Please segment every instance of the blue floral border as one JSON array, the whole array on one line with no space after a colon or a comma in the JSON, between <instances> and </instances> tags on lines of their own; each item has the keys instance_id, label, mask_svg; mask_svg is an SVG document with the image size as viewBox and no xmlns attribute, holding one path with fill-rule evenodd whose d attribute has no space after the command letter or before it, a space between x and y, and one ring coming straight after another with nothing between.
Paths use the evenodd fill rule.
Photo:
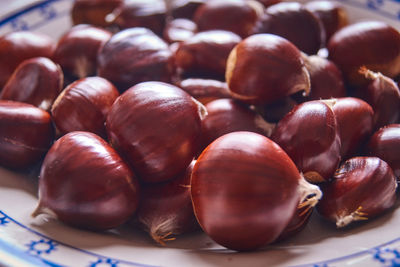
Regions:
<instances>
[{"instance_id":1,"label":"blue floral border","mask_svg":"<svg viewBox=\"0 0 400 267\"><path fill-rule=\"evenodd\" d=\"M0 250L5 251L31 264L40 264L43 266L63 266L48 259L48 255L52 255L63 248L67 248L75 250L90 256L92 258L87 262L87 266L95 267L100 264L105 264L111 267L116 267L123 265L142 267L155 267L153 266L140 263L111 258L74 247L52 239L28 227L7 215L7 214L0 210L0 227L8 227L12 225L25 229L37 237L25 245L26 250L21 250L2 240L0 235ZM70 2L73 0L47 0L27 7L0 20L0 28L5 26L9 27L13 30L26 30L39 28L54 19L69 15L69 10L59 10L54 6L62 2ZM362 251L342 257L323 261L311 264L298 265L294 267L304 267L308 266L319 267L326 267L337 264L356 257L367 256L370 263L382 266L400 266L400 237L384 244ZM346 5L370 11L395 21L400 22L400 0L337 0ZM33 12L39 12L41 20L32 23L28 20L23 19L25 15ZM393 8L388 4L399 3L397 8Z\"/></svg>"}]
</instances>

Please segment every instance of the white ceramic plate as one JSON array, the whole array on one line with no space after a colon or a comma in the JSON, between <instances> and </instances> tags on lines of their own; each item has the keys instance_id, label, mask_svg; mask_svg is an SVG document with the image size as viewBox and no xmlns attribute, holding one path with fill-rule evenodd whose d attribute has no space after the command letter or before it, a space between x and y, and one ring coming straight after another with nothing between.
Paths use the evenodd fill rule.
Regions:
<instances>
[{"instance_id":1,"label":"white ceramic plate","mask_svg":"<svg viewBox=\"0 0 400 267\"><path fill-rule=\"evenodd\" d=\"M296 237L279 244L268 246L259 251L248 253L238 253L227 250L219 246L202 233L195 233L181 237L164 247L157 246L143 232L125 227L105 233L95 233L71 228L51 219L46 221L43 217L34 219L29 216L37 203L36 190L37 174L33 171L29 173L16 173L0 168L0 265L13 266L100 266L116 267L127 266L285 266L400 266L400 207L379 218L346 230L336 230L334 226L314 214L306 228ZM7 15L0 22L0 34L17 30L30 30L46 33L57 38L70 26L69 14L72 0L57 0L40 2ZM382 20L400 29L400 0L342 0L353 20L368 19L377 19ZM0 11L8 5L8 1L0 0Z\"/></svg>"}]
</instances>

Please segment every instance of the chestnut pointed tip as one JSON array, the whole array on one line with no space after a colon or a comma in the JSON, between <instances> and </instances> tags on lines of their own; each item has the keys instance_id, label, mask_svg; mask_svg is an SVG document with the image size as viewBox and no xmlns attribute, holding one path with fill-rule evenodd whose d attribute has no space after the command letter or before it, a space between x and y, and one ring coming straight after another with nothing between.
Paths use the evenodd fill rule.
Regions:
<instances>
[{"instance_id":1,"label":"chestnut pointed tip","mask_svg":"<svg viewBox=\"0 0 400 267\"><path fill-rule=\"evenodd\" d=\"M206 107L200 102L194 98L192 96L192 100L194 101L197 106L198 113L201 120L202 120L206 117L208 113Z\"/></svg>"},{"instance_id":2,"label":"chestnut pointed tip","mask_svg":"<svg viewBox=\"0 0 400 267\"><path fill-rule=\"evenodd\" d=\"M337 218L336 223L337 228L342 228L346 226L355 221L368 220L367 214L363 212L362 213L362 208L361 206L357 208L357 210L347 215L340 217Z\"/></svg>"},{"instance_id":3,"label":"chestnut pointed tip","mask_svg":"<svg viewBox=\"0 0 400 267\"><path fill-rule=\"evenodd\" d=\"M31 214L31 217L34 218L35 218L40 215L45 214L55 218L57 218L57 215L50 209L46 207L45 208L41 202L39 202L39 203L35 209Z\"/></svg>"},{"instance_id":4,"label":"chestnut pointed tip","mask_svg":"<svg viewBox=\"0 0 400 267\"><path fill-rule=\"evenodd\" d=\"M317 205L317 204L322 197L323 194L319 187L308 182L307 181L302 174L300 174L299 187L298 189L300 194L300 202L299 206L300 208L307 207L311 208Z\"/></svg>"},{"instance_id":5,"label":"chestnut pointed tip","mask_svg":"<svg viewBox=\"0 0 400 267\"><path fill-rule=\"evenodd\" d=\"M152 219L148 220L143 218L140 219L141 223L146 227L151 237L154 241L162 246L166 246L166 242L175 240L176 238L171 236L173 235L175 230L176 230L176 218L172 216L173 217L163 218L161 217L157 219Z\"/></svg>"}]
</instances>

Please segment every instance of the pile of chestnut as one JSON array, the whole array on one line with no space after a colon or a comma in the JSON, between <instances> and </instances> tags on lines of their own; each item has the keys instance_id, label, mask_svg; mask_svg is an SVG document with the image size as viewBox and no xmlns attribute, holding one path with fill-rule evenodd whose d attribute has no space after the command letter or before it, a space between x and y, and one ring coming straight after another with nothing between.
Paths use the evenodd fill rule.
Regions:
<instances>
[{"instance_id":1,"label":"pile of chestnut","mask_svg":"<svg viewBox=\"0 0 400 267\"><path fill-rule=\"evenodd\" d=\"M161 245L180 234L201 229L220 245L239 251L253 250L292 236L306 225L314 208L323 217L341 227L378 216L394 207L397 184L400 177L400 91L396 80L400 77L400 32L390 25L376 21L366 21L349 24L345 8L332 1L313 1L306 4L268 0L76 0L72 10L73 27L58 40L33 32L11 32L0 37L0 166L17 170L29 168L35 164L41 164L39 179L39 203L32 215L49 214L69 225L92 230L107 230L126 223L145 230Z\"/></svg>"}]
</instances>

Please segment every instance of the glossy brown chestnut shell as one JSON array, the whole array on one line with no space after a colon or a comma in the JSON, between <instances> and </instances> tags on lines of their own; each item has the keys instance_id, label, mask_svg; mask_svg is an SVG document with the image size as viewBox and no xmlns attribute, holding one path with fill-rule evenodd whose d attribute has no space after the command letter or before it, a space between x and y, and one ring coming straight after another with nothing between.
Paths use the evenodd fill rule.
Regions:
<instances>
[{"instance_id":1,"label":"glossy brown chestnut shell","mask_svg":"<svg viewBox=\"0 0 400 267\"><path fill-rule=\"evenodd\" d=\"M343 6L336 2L332 1L320 0L312 1L307 2L304 6L307 10L311 11L314 15L318 17L322 23L325 31L326 37L327 42L333 34L340 29L347 25L348 25L348 16L347 12Z\"/></svg>"},{"instance_id":2,"label":"glossy brown chestnut shell","mask_svg":"<svg viewBox=\"0 0 400 267\"><path fill-rule=\"evenodd\" d=\"M39 161L47 151L54 139L54 131L49 113L32 105L24 103L0 100L0 165L10 168L25 168Z\"/></svg>"},{"instance_id":3,"label":"glossy brown chestnut shell","mask_svg":"<svg viewBox=\"0 0 400 267\"><path fill-rule=\"evenodd\" d=\"M106 126L110 142L121 154L132 167L142 181L149 182L159 182L171 179L184 171L193 159L199 148L201 123L201 118L206 109L188 94L179 88L169 84L158 82L145 82L136 85L126 91L115 101L107 117Z\"/></svg>"},{"instance_id":4,"label":"glossy brown chestnut shell","mask_svg":"<svg viewBox=\"0 0 400 267\"><path fill-rule=\"evenodd\" d=\"M383 22L371 21L366 21L349 25L336 32L331 38L327 46L329 53L329 58L338 65L349 82L353 85L358 85L362 84L364 80L361 74L359 74L359 68L363 66L375 72L380 72L385 75L392 78L400 74L400 33L394 28Z\"/></svg>"},{"instance_id":5,"label":"glossy brown chestnut shell","mask_svg":"<svg viewBox=\"0 0 400 267\"><path fill-rule=\"evenodd\" d=\"M116 227L127 221L133 214L137 208L139 195L137 179L117 153L102 139L93 133L83 132L72 132L63 136L55 142L45 157L40 173L39 182L39 205L32 215L36 216L43 213L48 213L63 222L75 226L95 230L104 230Z\"/></svg>"},{"instance_id":6,"label":"glossy brown chestnut shell","mask_svg":"<svg viewBox=\"0 0 400 267\"><path fill-rule=\"evenodd\" d=\"M0 88L3 87L17 66L24 60L35 57L52 57L55 46L54 41L49 37L45 35L37 33L25 31L18 31L16 32L11 32L0 37Z\"/></svg>"},{"instance_id":7,"label":"glossy brown chestnut shell","mask_svg":"<svg viewBox=\"0 0 400 267\"><path fill-rule=\"evenodd\" d=\"M74 77L83 78L95 74L97 67L97 55L100 47L111 38L112 34L107 30L89 25L84 25L77 25L69 29L59 40L54 53L54 61L60 64L64 72Z\"/></svg>"},{"instance_id":8,"label":"glossy brown chestnut shell","mask_svg":"<svg viewBox=\"0 0 400 267\"><path fill-rule=\"evenodd\" d=\"M249 108L249 107L239 102L232 99L219 99L210 102L205 106L208 113L202 121L202 132L203 146L204 148L219 137L230 132L241 131L246 131L258 133L267 136L271 135L274 125L267 122L257 113Z\"/></svg>"},{"instance_id":9,"label":"glossy brown chestnut shell","mask_svg":"<svg viewBox=\"0 0 400 267\"><path fill-rule=\"evenodd\" d=\"M71 13L72 20L74 25L81 24L90 24L95 26L106 27L111 24L106 20L106 16L111 13L114 9L123 3L123 0L75 0L72 8Z\"/></svg>"},{"instance_id":10,"label":"glossy brown chestnut shell","mask_svg":"<svg viewBox=\"0 0 400 267\"><path fill-rule=\"evenodd\" d=\"M360 87L355 90L355 95L363 99L371 105L374 110L374 125L375 129L379 129L379 128L389 124L396 123L400 118L400 90L395 81L385 76L380 73L376 73L366 69L367 68L361 68L360 71L365 77L368 82L365 87Z\"/></svg>"},{"instance_id":11,"label":"glossy brown chestnut shell","mask_svg":"<svg viewBox=\"0 0 400 267\"><path fill-rule=\"evenodd\" d=\"M373 122L374 111L370 105L364 101L360 99L352 97L345 97L343 98L333 99L333 110L335 114L341 141L341 154L342 160L347 159L356 154L366 142L372 133L374 125Z\"/></svg>"},{"instance_id":12,"label":"glossy brown chestnut shell","mask_svg":"<svg viewBox=\"0 0 400 267\"><path fill-rule=\"evenodd\" d=\"M396 199L396 192L397 182L392 170L386 162L376 157L356 157L348 160L344 163L341 166L336 172L333 180L320 186L323 192L323 197L317 206L317 211L324 217L336 223L336 227L344 227L355 221L366 220L378 216L393 206Z\"/></svg>"},{"instance_id":13,"label":"glossy brown chestnut shell","mask_svg":"<svg viewBox=\"0 0 400 267\"><path fill-rule=\"evenodd\" d=\"M100 136L106 138L106 132L105 125L106 118L111 107L114 102L119 95L118 91L110 82L103 78L99 77L88 77L76 81L66 87L63 91L57 98L52 107L51 111L54 122L60 134L63 134L74 131L86 131L95 133Z\"/></svg>"},{"instance_id":14,"label":"glossy brown chestnut shell","mask_svg":"<svg viewBox=\"0 0 400 267\"><path fill-rule=\"evenodd\" d=\"M292 43L281 37L270 34L257 34L249 37L240 42L231 52L228 59L226 70L226 80L233 97L250 104L265 104L273 102L300 91L304 91L308 94L310 87L310 81L308 72L305 66L300 52Z\"/></svg>"},{"instance_id":15,"label":"glossy brown chestnut shell","mask_svg":"<svg viewBox=\"0 0 400 267\"><path fill-rule=\"evenodd\" d=\"M325 32L319 19L306 9L299 3L294 2L282 2L269 6L266 10L258 23L255 32L258 33L269 33L278 35L290 41L299 49L308 54L316 54L323 45L325 41Z\"/></svg>"},{"instance_id":16,"label":"glossy brown chestnut shell","mask_svg":"<svg viewBox=\"0 0 400 267\"><path fill-rule=\"evenodd\" d=\"M191 186L191 193L195 215L202 229L217 243L228 248L241 251L246 250L253 250L272 242L277 238L292 218L300 201L310 194L315 194L317 199L321 196L317 186L311 185L304 181L294 164L283 150L278 145L262 135L249 132L234 132L223 136L217 139L204 150L196 162L192 175Z\"/></svg>"},{"instance_id":17,"label":"glossy brown chestnut shell","mask_svg":"<svg viewBox=\"0 0 400 267\"><path fill-rule=\"evenodd\" d=\"M315 55L307 56L303 55L303 59L310 76L311 86L311 90L309 96L305 97L302 97L302 99L310 100L314 100L334 98L344 97L347 95L343 76L341 72L337 66L331 61L325 58Z\"/></svg>"},{"instance_id":18,"label":"glossy brown chestnut shell","mask_svg":"<svg viewBox=\"0 0 400 267\"><path fill-rule=\"evenodd\" d=\"M203 4L209 0L175 0L173 1L172 2L171 13L174 18L181 18L192 19L197 9Z\"/></svg>"},{"instance_id":19,"label":"glossy brown chestnut shell","mask_svg":"<svg viewBox=\"0 0 400 267\"><path fill-rule=\"evenodd\" d=\"M158 35L161 36L165 26L166 16L166 3L162 0L136 0L134 1L125 1L114 10L107 18L111 22L119 26L119 28L124 29L136 27L145 27L149 29Z\"/></svg>"},{"instance_id":20,"label":"glossy brown chestnut shell","mask_svg":"<svg viewBox=\"0 0 400 267\"><path fill-rule=\"evenodd\" d=\"M232 32L219 30L211 30L198 33L193 36L186 41L181 43L175 53L174 60L175 58L175 64L185 72L205 74L217 74L223 77L225 73L228 57L231 51L241 40L240 36Z\"/></svg>"},{"instance_id":21,"label":"glossy brown chestnut shell","mask_svg":"<svg viewBox=\"0 0 400 267\"><path fill-rule=\"evenodd\" d=\"M198 26L199 31L215 30L216 29L234 32L243 38L247 37L252 34L256 23L263 13L264 8L260 3L250 0L247 1L243 0L214 0L212 1L208 1L198 8L193 19Z\"/></svg>"},{"instance_id":22,"label":"glossy brown chestnut shell","mask_svg":"<svg viewBox=\"0 0 400 267\"><path fill-rule=\"evenodd\" d=\"M216 80L208 79L192 78L188 78L177 83L176 85L188 93L193 97L204 105L211 101L222 98L230 98L230 95L228 87L226 83Z\"/></svg>"},{"instance_id":23,"label":"glossy brown chestnut shell","mask_svg":"<svg viewBox=\"0 0 400 267\"><path fill-rule=\"evenodd\" d=\"M331 103L326 103L323 101L316 100L306 102L294 107L277 125L271 137L272 140L282 147L294 162L298 168L304 175L307 181L314 182L321 182L329 180L333 175L341 159L340 154L341 143L335 115L331 107Z\"/></svg>"},{"instance_id":24,"label":"glossy brown chestnut shell","mask_svg":"<svg viewBox=\"0 0 400 267\"><path fill-rule=\"evenodd\" d=\"M49 111L54 101L62 90L64 77L61 68L48 58L40 57L25 60L18 66L0 93L0 99L5 100L9 100L28 103L43 109Z\"/></svg>"},{"instance_id":25,"label":"glossy brown chestnut shell","mask_svg":"<svg viewBox=\"0 0 400 267\"><path fill-rule=\"evenodd\" d=\"M172 74L174 70L172 60L172 53L166 43L149 30L144 28L131 28L119 32L112 37L100 50L98 56L98 75L105 78L110 81L121 91L123 91L140 82L147 81L157 81L170 82Z\"/></svg>"},{"instance_id":26,"label":"glossy brown chestnut shell","mask_svg":"<svg viewBox=\"0 0 400 267\"><path fill-rule=\"evenodd\" d=\"M376 132L373 135L370 139L367 147L367 151L369 155L378 157L387 162L392 169L396 177L400 180L400 128L400 124L391 124L380 129Z\"/></svg>"},{"instance_id":27,"label":"glossy brown chestnut shell","mask_svg":"<svg viewBox=\"0 0 400 267\"><path fill-rule=\"evenodd\" d=\"M197 30L197 25L192 21L187 19L183 19L181 18L179 19L175 19L171 21L168 22L165 28L163 33L163 37L168 43L181 42L185 41L189 39L194 35Z\"/></svg>"},{"instance_id":28,"label":"glossy brown chestnut shell","mask_svg":"<svg viewBox=\"0 0 400 267\"><path fill-rule=\"evenodd\" d=\"M141 187L140 202L136 215L137 220L156 242L164 246L167 241L174 240L176 235L178 235L193 231L199 228L197 221L194 215L190 192L190 180L195 160L188 166L187 170L170 181L159 183L145 184Z\"/></svg>"}]
</instances>

